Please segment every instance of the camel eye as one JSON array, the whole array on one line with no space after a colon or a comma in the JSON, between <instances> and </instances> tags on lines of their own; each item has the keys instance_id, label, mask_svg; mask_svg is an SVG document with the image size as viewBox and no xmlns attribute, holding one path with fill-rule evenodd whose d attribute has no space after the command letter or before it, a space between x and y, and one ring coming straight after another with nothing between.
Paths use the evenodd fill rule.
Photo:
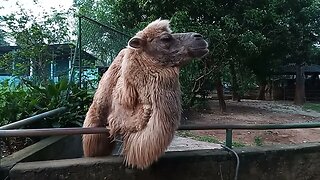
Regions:
<instances>
[{"instance_id":1,"label":"camel eye","mask_svg":"<svg viewBox=\"0 0 320 180\"><path fill-rule=\"evenodd\" d=\"M171 35L165 35L161 37L160 40L164 42L167 42L171 41L172 37Z\"/></svg>"}]
</instances>

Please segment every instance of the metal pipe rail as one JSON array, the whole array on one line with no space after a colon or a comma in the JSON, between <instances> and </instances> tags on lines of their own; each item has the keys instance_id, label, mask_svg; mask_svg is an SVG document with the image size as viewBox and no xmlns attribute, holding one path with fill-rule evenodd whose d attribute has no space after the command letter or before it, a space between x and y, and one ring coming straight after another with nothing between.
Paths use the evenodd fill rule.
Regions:
<instances>
[{"instance_id":1,"label":"metal pipe rail","mask_svg":"<svg viewBox=\"0 0 320 180\"><path fill-rule=\"evenodd\" d=\"M12 123L2 126L0 128L1 131L4 130L20 128L21 127L32 123L45 118L48 117L54 116L61 113L63 113L68 109L65 107L61 107L59 108L42 113L25 119Z\"/></svg>"},{"instance_id":2,"label":"metal pipe rail","mask_svg":"<svg viewBox=\"0 0 320 180\"><path fill-rule=\"evenodd\" d=\"M319 118L319 122L303 123L296 123L276 124L223 124L203 125L183 125L179 127L179 130L216 130L227 129L246 130L259 130L278 129L294 129L313 128L320 128L320 120Z\"/></svg>"},{"instance_id":3,"label":"metal pipe rail","mask_svg":"<svg viewBox=\"0 0 320 180\"><path fill-rule=\"evenodd\" d=\"M279 129L290 129L313 128L320 128L320 122L314 122L312 123L304 123L298 124L300 123L277 124L249 124L227 125L218 124L214 125L181 125L177 130L219 130L223 129L226 130L226 143L227 147L232 147L232 130L256 130ZM44 136L65 135L88 134L96 134L105 133L109 130L106 128L49 128L47 129L30 129L8 130L0 130L0 137L29 136L27 137L34 136Z\"/></svg>"},{"instance_id":4,"label":"metal pipe rail","mask_svg":"<svg viewBox=\"0 0 320 180\"><path fill-rule=\"evenodd\" d=\"M5 130L0 130L0 137L24 137L43 136L48 136L67 135L86 134L97 134L109 132L107 128L82 128L78 127L80 128L52 128L32 129L25 129Z\"/></svg>"}]
</instances>

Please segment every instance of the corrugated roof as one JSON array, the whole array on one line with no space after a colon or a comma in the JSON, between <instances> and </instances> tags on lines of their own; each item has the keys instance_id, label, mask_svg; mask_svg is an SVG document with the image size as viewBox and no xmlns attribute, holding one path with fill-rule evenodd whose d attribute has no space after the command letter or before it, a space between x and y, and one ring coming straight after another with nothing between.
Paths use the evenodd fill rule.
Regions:
<instances>
[{"instance_id":1,"label":"corrugated roof","mask_svg":"<svg viewBox=\"0 0 320 180\"><path fill-rule=\"evenodd\" d=\"M275 73L278 74L284 74L282 75L289 74L294 74L292 75L296 74L296 68L295 64L291 64L284 66L280 67L278 72ZM320 65L314 64L309 64L311 65L307 65L303 67L305 73L319 73L320 75Z\"/></svg>"},{"instance_id":2,"label":"corrugated roof","mask_svg":"<svg viewBox=\"0 0 320 180\"><path fill-rule=\"evenodd\" d=\"M63 56L69 56L70 54L70 49L74 49L75 47L75 45L70 43L66 43L64 44L57 44L49 45L49 48L50 50L54 50L55 54L59 55L60 57ZM6 53L10 52L14 50L19 49L19 46L0 46L0 56ZM82 56L83 58L88 60L93 61L97 60L97 58L91 54L85 51L82 51Z\"/></svg>"}]
</instances>

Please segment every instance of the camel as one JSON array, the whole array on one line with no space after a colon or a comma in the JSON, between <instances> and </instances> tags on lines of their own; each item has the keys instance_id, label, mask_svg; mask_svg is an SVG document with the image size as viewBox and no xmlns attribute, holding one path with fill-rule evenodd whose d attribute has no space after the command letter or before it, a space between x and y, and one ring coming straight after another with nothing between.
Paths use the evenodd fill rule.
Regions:
<instances>
[{"instance_id":1,"label":"camel","mask_svg":"<svg viewBox=\"0 0 320 180\"><path fill-rule=\"evenodd\" d=\"M126 48L122 49L114 60L109 69L105 72L100 81L91 105L86 115L83 127L106 127L109 129L108 133L102 134L89 134L83 135L83 148L85 157L107 156L111 154L114 147L114 141L115 137L120 135L123 139L123 146L122 153L124 157L124 162L127 166L141 169L145 169L158 160L170 144L179 125L181 116L181 93L179 79L179 72L181 67L195 58L200 58L208 53L208 45L201 35L193 32L187 33L172 33L169 26L169 20L163 20L159 19L152 22L130 39Z\"/></svg>"}]
</instances>

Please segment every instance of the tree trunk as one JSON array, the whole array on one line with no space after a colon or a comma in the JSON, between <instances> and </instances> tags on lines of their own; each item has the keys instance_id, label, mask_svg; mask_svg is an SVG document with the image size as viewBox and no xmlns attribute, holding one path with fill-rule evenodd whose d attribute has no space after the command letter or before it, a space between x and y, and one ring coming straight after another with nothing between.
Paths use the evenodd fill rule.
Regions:
<instances>
[{"instance_id":1,"label":"tree trunk","mask_svg":"<svg viewBox=\"0 0 320 180\"><path fill-rule=\"evenodd\" d=\"M297 105L302 105L304 104L306 100L305 95L305 79L304 70L304 66L300 64L296 64L296 81L295 92L294 103Z\"/></svg>"},{"instance_id":2,"label":"tree trunk","mask_svg":"<svg viewBox=\"0 0 320 180\"><path fill-rule=\"evenodd\" d=\"M260 80L259 89L259 93L257 99L258 100L265 100L266 99L265 96L266 91L265 90L267 83L265 79L261 81Z\"/></svg>"},{"instance_id":3,"label":"tree trunk","mask_svg":"<svg viewBox=\"0 0 320 180\"><path fill-rule=\"evenodd\" d=\"M226 104L224 98L223 90L223 86L220 78L218 78L215 83L216 85L216 89L219 102L220 111L223 113L224 112L226 112Z\"/></svg>"},{"instance_id":4,"label":"tree trunk","mask_svg":"<svg viewBox=\"0 0 320 180\"><path fill-rule=\"evenodd\" d=\"M189 108L193 106L196 98L196 94L192 92L192 94L187 104L188 109Z\"/></svg>"},{"instance_id":5,"label":"tree trunk","mask_svg":"<svg viewBox=\"0 0 320 180\"><path fill-rule=\"evenodd\" d=\"M232 61L230 64L230 69L232 80L232 100L235 101L239 101L240 103L240 96L238 92L239 88L237 78L235 69L234 64Z\"/></svg>"}]
</instances>

